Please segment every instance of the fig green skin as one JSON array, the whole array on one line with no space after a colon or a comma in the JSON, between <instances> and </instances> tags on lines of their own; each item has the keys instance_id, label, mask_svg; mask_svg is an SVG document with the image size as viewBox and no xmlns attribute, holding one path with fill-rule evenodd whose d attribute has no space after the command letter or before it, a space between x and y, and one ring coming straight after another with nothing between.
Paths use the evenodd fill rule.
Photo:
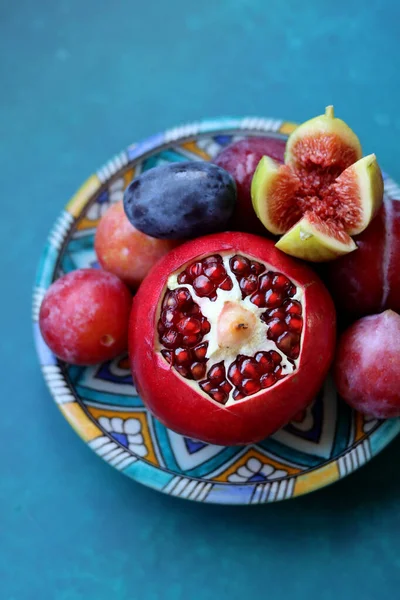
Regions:
<instances>
[{"instance_id":1,"label":"fig green skin","mask_svg":"<svg viewBox=\"0 0 400 600\"><path fill-rule=\"evenodd\" d=\"M127 218L136 229L152 237L163 239L183 239L226 230L236 204L236 187L234 179L228 172L214 164L199 161L174 163L150 169L134 179L125 192L124 197L124 207Z\"/></svg>"}]
</instances>

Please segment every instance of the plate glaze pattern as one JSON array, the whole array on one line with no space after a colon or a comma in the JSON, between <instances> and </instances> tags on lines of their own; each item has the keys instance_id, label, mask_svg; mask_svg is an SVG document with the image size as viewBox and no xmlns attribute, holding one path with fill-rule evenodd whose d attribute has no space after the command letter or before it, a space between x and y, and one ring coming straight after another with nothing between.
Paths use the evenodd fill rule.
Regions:
<instances>
[{"instance_id":1,"label":"plate glaze pattern","mask_svg":"<svg viewBox=\"0 0 400 600\"><path fill-rule=\"evenodd\" d=\"M56 359L42 339L38 324L39 308L45 292L53 280L72 270L83 267L98 267L93 247L95 230L100 218L109 205L122 199L124 190L131 180L141 172L163 163L188 160L209 160L226 145L242 137L267 135L284 136L294 130L295 124L272 119L250 118L241 119L227 118L185 125L151 137L138 144L134 144L111 160L87 180L67 205L51 230L38 270L33 299L33 322L36 347L43 374L50 391L64 416L84 441L103 459L126 475L141 483L168 494L197 501L228 504L260 504L289 498L309 492L334 482L360 467L389 443L400 430L400 419L381 421L366 418L349 408L337 395L329 379L315 401L282 430L259 444L243 447L222 447L205 444L179 435L162 426L145 408L132 383L126 356L92 367L85 368L67 365ZM388 196L400 198L400 190L394 182L385 176L385 191Z\"/></svg>"}]
</instances>

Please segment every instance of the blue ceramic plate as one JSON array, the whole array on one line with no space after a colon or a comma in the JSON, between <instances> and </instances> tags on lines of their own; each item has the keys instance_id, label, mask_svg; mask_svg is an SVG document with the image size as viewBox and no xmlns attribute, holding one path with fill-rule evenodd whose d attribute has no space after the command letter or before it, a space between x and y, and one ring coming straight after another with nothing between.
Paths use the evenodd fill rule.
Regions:
<instances>
[{"instance_id":1,"label":"blue ceramic plate","mask_svg":"<svg viewBox=\"0 0 400 600\"><path fill-rule=\"evenodd\" d=\"M102 458L124 474L141 483L168 494L202 502L230 504L261 504L298 496L337 481L367 462L393 439L400 430L400 420L379 421L367 418L352 410L339 399L329 379L311 406L278 433L258 444L245 447L222 447L204 444L177 434L165 428L146 410L132 383L126 356L92 367L84 368L68 365L56 359L42 339L38 325L38 313L44 293L52 282L62 275L77 268L98 266L93 248L95 229L102 215L111 204L122 199L124 190L133 177L143 171L167 162L191 160L209 160L226 145L243 137L254 136L285 136L295 128L294 124L271 119L251 118L240 119L231 118L205 121L179 127L154 136L121 152L87 180L67 205L52 229L38 270L33 302L33 319L35 340L40 364L49 389L64 416L84 441ZM400 197L399 190L394 182L385 177L386 195Z\"/></svg>"}]
</instances>

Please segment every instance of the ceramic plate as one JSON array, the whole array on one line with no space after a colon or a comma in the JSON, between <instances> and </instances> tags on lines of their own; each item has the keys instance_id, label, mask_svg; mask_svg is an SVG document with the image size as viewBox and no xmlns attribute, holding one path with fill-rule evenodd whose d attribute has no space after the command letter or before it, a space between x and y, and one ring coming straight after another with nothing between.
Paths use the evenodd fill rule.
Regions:
<instances>
[{"instance_id":1,"label":"ceramic plate","mask_svg":"<svg viewBox=\"0 0 400 600\"><path fill-rule=\"evenodd\" d=\"M124 356L97 366L85 368L68 365L56 359L42 339L38 325L38 313L44 293L52 282L62 275L77 268L98 266L93 246L96 225L110 204L120 201L129 182L141 172L163 163L190 160L208 160L233 141L250 136L285 136L296 127L291 123L270 119L246 118L209 120L179 127L154 136L121 152L87 180L66 206L51 231L39 266L33 303L34 332L38 356L45 380L55 401L64 416L84 441L105 461L132 479L170 495L202 502L233 504L261 504L298 496L337 481L367 462L393 439L400 429L400 420L379 421L365 417L351 409L341 401L329 379L311 406L275 435L258 444L245 447L224 447L209 445L179 435L161 425L145 408L132 383L127 360ZM388 196L400 197L399 190L394 182L385 176L385 191Z\"/></svg>"}]
</instances>

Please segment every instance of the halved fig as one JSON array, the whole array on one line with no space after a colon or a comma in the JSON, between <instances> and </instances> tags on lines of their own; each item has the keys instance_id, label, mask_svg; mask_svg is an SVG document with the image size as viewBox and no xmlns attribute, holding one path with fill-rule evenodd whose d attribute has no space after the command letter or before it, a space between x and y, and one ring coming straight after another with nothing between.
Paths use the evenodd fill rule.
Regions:
<instances>
[{"instance_id":1,"label":"halved fig","mask_svg":"<svg viewBox=\"0 0 400 600\"><path fill-rule=\"evenodd\" d=\"M368 225L381 205L383 197L383 182L381 172L374 153L361 159L361 148L357 137L343 121L333 117L333 107L328 107L325 114L300 125L288 138L284 165L280 165L265 155L261 160L252 181L252 200L257 216L271 233L283 236L277 244L278 248L288 254L314 262L328 261L355 250L356 246L351 236L362 232Z\"/></svg>"},{"instance_id":2,"label":"halved fig","mask_svg":"<svg viewBox=\"0 0 400 600\"><path fill-rule=\"evenodd\" d=\"M276 249L271 241L253 235L233 232L213 235L193 240L172 251L153 268L141 285L134 299L129 336L131 370L138 390L145 404L167 427L192 438L221 445L248 444L264 438L285 424L314 398L322 383L332 360L335 340L335 314L332 301L326 289L313 271Z\"/></svg>"}]
</instances>

